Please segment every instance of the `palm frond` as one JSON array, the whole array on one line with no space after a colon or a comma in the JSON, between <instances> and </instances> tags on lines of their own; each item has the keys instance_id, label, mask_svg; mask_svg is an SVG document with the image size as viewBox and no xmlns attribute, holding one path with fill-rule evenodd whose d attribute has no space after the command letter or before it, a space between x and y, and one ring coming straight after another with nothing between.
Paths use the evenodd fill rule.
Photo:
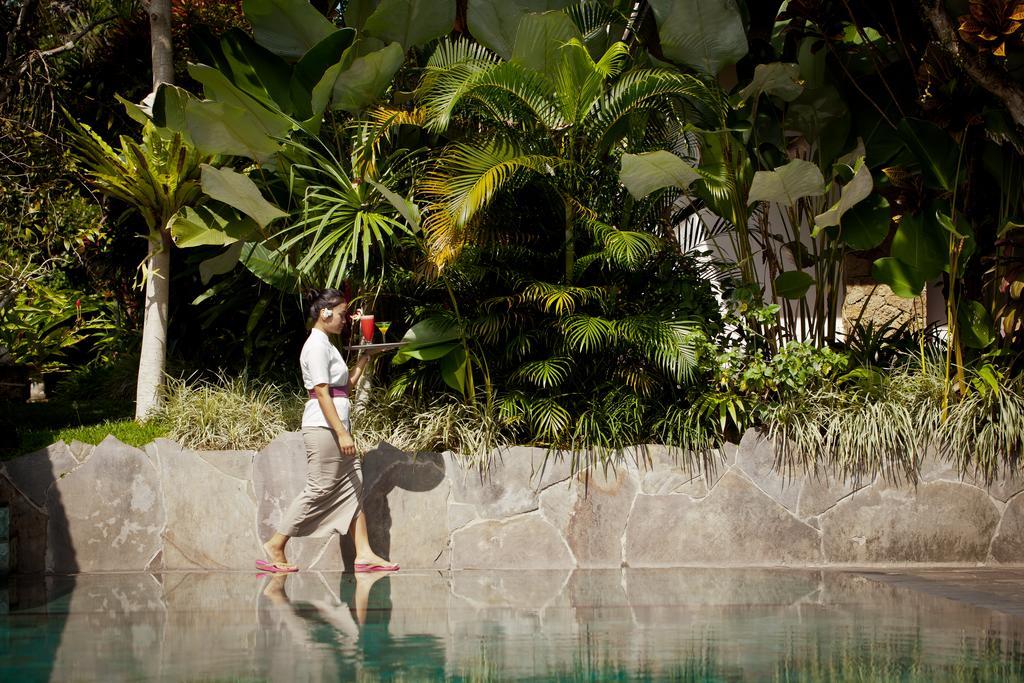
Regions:
<instances>
[{"instance_id":1,"label":"palm frond","mask_svg":"<svg viewBox=\"0 0 1024 683\"><path fill-rule=\"evenodd\" d=\"M670 102L677 99L690 107L694 114L704 111L713 112L716 125L725 109L725 97L696 77L665 69L639 69L628 72L619 79L601 101L594 116L586 122L587 134L595 142L594 149L600 151L609 148L614 140L608 139L616 129L618 123L633 112L650 105L654 101Z\"/></svg>"},{"instance_id":2,"label":"palm frond","mask_svg":"<svg viewBox=\"0 0 1024 683\"><path fill-rule=\"evenodd\" d=\"M605 348L615 337L615 324L611 321L603 318L579 314L570 316L562 321L561 326L566 342L572 349L584 353L589 353Z\"/></svg>"},{"instance_id":3,"label":"palm frond","mask_svg":"<svg viewBox=\"0 0 1024 683\"><path fill-rule=\"evenodd\" d=\"M566 357L553 357L551 358L530 361L522 364L512 377L517 380L524 380L542 388L550 388L560 385L568 377L571 367L571 360Z\"/></svg>"}]
</instances>

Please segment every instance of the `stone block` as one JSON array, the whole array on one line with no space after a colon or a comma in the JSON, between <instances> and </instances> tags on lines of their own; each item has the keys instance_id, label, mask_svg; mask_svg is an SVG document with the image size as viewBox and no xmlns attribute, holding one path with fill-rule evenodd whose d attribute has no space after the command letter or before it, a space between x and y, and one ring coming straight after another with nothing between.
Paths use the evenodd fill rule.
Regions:
<instances>
[{"instance_id":1,"label":"stone block","mask_svg":"<svg viewBox=\"0 0 1024 683\"><path fill-rule=\"evenodd\" d=\"M576 494L565 526L559 528L575 558L578 567L621 567L623 562L622 538L633 502L639 488L639 479L637 471L628 465L621 465L615 469L591 471L588 477L578 477L575 482ZM561 490L560 486L551 490Z\"/></svg>"},{"instance_id":2,"label":"stone block","mask_svg":"<svg viewBox=\"0 0 1024 683\"><path fill-rule=\"evenodd\" d=\"M1010 500L1003 513L991 545L991 558L997 562L1009 564L1024 564L1024 494L1019 494Z\"/></svg>"},{"instance_id":3,"label":"stone block","mask_svg":"<svg viewBox=\"0 0 1024 683\"><path fill-rule=\"evenodd\" d=\"M804 478L803 483L799 490L796 512L799 518L809 518L822 514L844 499L870 483L870 481L858 481L852 480L838 481L834 479L830 479L825 475L809 475Z\"/></svg>"},{"instance_id":4,"label":"stone block","mask_svg":"<svg viewBox=\"0 0 1024 683\"><path fill-rule=\"evenodd\" d=\"M475 522L454 532L451 536L451 569L542 569L571 568L575 566L574 558L561 534L537 511L507 519Z\"/></svg>"},{"instance_id":5,"label":"stone block","mask_svg":"<svg viewBox=\"0 0 1024 683\"><path fill-rule=\"evenodd\" d=\"M79 466L79 462L72 454L68 446L62 440L57 443L29 454L18 457L3 463L3 469L12 483L27 496L29 500L40 508L45 505L46 492L53 482Z\"/></svg>"},{"instance_id":6,"label":"stone block","mask_svg":"<svg viewBox=\"0 0 1024 683\"><path fill-rule=\"evenodd\" d=\"M736 453L736 466L761 490L774 500L791 512L795 512L797 508L797 500L800 490L801 479L791 474L776 469L776 454L773 442L754 429L749 429L744 433Z\"/></svg>"},{"instance_id":7,"label":"stone block","mask_svg":"<svg viewBox=\"0 0 1024 683\"><path fill-rule=\"evenodd\" d=\"M69 446L69 452L80 462L84 462L96 447L92 444L88 444L74 439Z\"/></svg>"},{"instance_id":8,"label":"stone block","mask_svg":"<svg viewBox=\"0 0 1024 683\"><path fill-rule=\"evenodd\" d=\"M660 495L679 492L696 497L703 497L707 492L707 486L703 472L697 465L686 460L685 454L679 452L675 458L669 448L662 446L648 446L649 457L646 467L641 468L641 481L640 492L647 494Z\"/></svg>"},{"instance_id":9,"label":"stone block","mask_svg":"<svg viewBox=\"0 0 1024 683\"><path fill-rule=\"evenodd\" d=\"M677 495L638 495L627 525L625 537L625 562L629 567L657 567L711 564L720 565L818 564L821 560L819 532L797 519L740 474L728 471L705 498L696 500Z\"/></svg>"},{"instance_id":10,"label":"stone block","mask_svg":"<svg viewBox=\"0 0 1024 683\"><path fill-rule=\"evenodd\" d=\"M491 466L486 472L464 467L450 453L445 456L445 471L452 484L452 498L454 502L474 505L481 518L501 518L536 510L538 506L538 494L544 489L569 478L571 469L569 458L561 454L553 454L548 458L545 449L529 447L512 447L493 454Z\"/></svg>"},{"instance_id":11,"label":"stone block","mask_svg":"<svg viewBox=\"0 0 1024 683\"><path fill-rule=\"evenodd\" d=\"M445 477L443 457L439 454L429 453L409 454L391 448L377 449L367 452L363 462L364 482L364 499L370 542L377 553L407 568L448 568L448 537L447 508L451 482Z\"/></svg>"},{"instance_id":12,"label":"stone block","mask_svg":"<svg viewBox=\"0 0 1024 683\"><path fill-rule=\"evenodd\" d=\"M252 451L228 450L219 450L217 451L196 451L197 455L225 475L248 482L252 476L252 467L256 452Z\"/></svg>"},{"instance_id":13,"label":"stone block","mask_svg":"<svg viewBox=\"0 0 1024 683\"><path fill-rule=\"evenodd\" d=\"M161 533L164 527L165 515L162 499L160 473L143 451L124 444L112 436L108 436L94 451L86 462L55 482L48 490L46 500L48 519L47 570L54 573L144 570L162 545Z\"/></svg>"},{"instance_id":14,"label":"stone block","mask_svg":"<svg viewBox=\"0 0 1024 683\"><path fill-rule=\"evenodd\" d=\"M158 462L162 479L166 520L163 536L166 545L163 560L164 569L249 569L256 558L262 557L254 530L255 505L248 493L246 481L227 474L197 453L183 449L174 441L159 439L148 447Z\"/></svg>"},{"instance_id":15,"label":"stone block","mask_svg":"<svg viewBox=\"0 0 1024 683\"><path fill-rule=\"evenodd\" d=\"M889 486L879 482L842 501L820 517L825 557L830 563L983 562L986 558L989 545L999 519L999 512L989 496L976 487L947 481L922 482L917 488Z\"/></svg>"}]
</instances>

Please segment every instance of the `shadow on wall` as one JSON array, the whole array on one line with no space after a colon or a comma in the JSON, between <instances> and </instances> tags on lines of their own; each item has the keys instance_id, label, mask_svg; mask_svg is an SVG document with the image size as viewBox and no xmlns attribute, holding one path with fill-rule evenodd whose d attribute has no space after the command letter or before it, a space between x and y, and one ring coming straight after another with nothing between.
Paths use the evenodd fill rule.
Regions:
<instances>
[{"instance_id":1,"label":"shadow on wall","mask_svg":"<svg viewBox=\"0 0 1024 683\"><path fill-rule=\"evenodd\" d=\"M392 518L389 496L395 488L413 492L428 492L440 486L446 480L444 456L437 453L419 453L412 456L386 443L382 443L364 459L362 467L363 474L364 506L367 515L369 540L375 552L386 558L391 558ZM352 571L355 553L354 542L347 534L342 540L342 555L346 571ZM417 520L422 524L446 524L446 520Z\"/></svg>"},{"instance_id":2,"label":"shadow on wall","mask_svg":"<svg viewBox=\"0 0 1024 683\"><path fill-rule=\"evenodd\" d=\"M45 628L33 642L33 655L43 666L52 667L67 617L62 599L74 590L76 581L73 575L78 569L76 554L70 543L67 518L60 490L55 484L62 474L78 466L78 461L62 441L47 448L0 465L0 554L0 613L30 611L46 615ZM60 558L48 556L48 538L63 540L52 545L68 549ZM41 672L37 667L34 671L43 680L49 679L50 669ZM43 573L58 573L66 575L43 577Z\"/></svg>"}]
</instances>

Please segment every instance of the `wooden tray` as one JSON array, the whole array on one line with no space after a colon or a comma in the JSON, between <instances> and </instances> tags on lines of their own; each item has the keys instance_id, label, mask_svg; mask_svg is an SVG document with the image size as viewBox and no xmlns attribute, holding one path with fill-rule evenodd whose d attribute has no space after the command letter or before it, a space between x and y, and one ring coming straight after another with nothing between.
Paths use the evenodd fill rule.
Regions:
<instances>
[{"instance_id":1,"label":"wooden tray","mask_svg":"<svg viewBox=\"0 0 1024 683\"><path fill-rule=\"evenodd\" d=\"M395 350L407 344L409 342L391 342L387 343L377 343L352 345L341 347L347 351L373 350L384 351Z\"/></svg>"}]
</instances>

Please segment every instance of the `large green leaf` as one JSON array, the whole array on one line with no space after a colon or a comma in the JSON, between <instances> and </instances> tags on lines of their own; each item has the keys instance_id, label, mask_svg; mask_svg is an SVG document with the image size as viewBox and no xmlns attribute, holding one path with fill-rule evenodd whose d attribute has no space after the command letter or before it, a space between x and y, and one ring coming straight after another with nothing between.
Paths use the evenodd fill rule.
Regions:
<instances>
[{"instance_id":1,"label":"large green leaf","mask_svg":"<svg viewBox=\"0 0 1024 683\"><path fill-rule=\"evenodd\" d=\"M361 31L367 20L374 12L382 0L349 0L345 6L344 21L345 25Z\"/></svg>"},{"instance_id":2,"label":"large green leaf","mask_svg":"<svg viewBox=\"0 0 1024 683\"><path fill-rule=\"evenodd\" d=\"M189 74L204 86L204 92L207 99L246 110L257 121L267 136L274 138L283 136L291 127L291 123L287 117L275 112L231 83L225 75L216 69L205 65L191 64L188 68Z\"/></svg>"},{"instance_id":3,"label":"large green leaf","mask_svg":"<svg viewBox=\"0 0 1024 683\"><path fill-rule=\"evenodd\" d=\"M392 43L384 48L353 59L348 67L338 72L333 84L333 95L331 107L351 112L358 112L378 100L387 88L392 78L404 61L404 49L399 43ZM359 43L349 48L347 52L358 49Z\"/></svg>"},{"instance_id":4,"label":"large green leaf","mask_svg":"<svg viewBox=\"0 0 1024 683\"><path fill-rule=\"evenodd\" d=\"M476 41L505 59L510 60L520 21L529 13L538 13L562 9L572 4L572 0L503 0L499 3L492 0L468 0L467 11L467 21L470 32Z\"/></svg>"},{"instance_id":5,"label":"large green leaf","mask_svg":"<svg viewBox=\"0 0 1024 683\"><path fill-rule=\"evenodd\" d=\"M883 196L875 194L869 197L852 208L841 217L841 239L850 247L857 250L864 250L871 249L882 243L888 234L891 221L891 212L889 203Z\"/></svg>"},{"instance_id":6,"label":"large green leaf","mask_svg":"<svg viewBox=\"0 0 1024 683\"><path fill-rule=\"evenodd\" d=\"M650 0L649 4L654 14L663 55L674 62L689 66L706 75L716 76L723 67L736 63L747 54L748 45L740 11L735 0Z\"/></svg>"},{"instance_id":7,"label":"large green leaf","mask_svg":"<svg viewBox=\"0 0 1024 683\"><path fill-rule=\"evenodd\" d=\"M396 42L408 49L450 32L455 21L456 5L455 0L382 0L366 21L363 30L366 35L372 36L386 42Z\"/></svg>"},{"instance_id":8,"label":"large green leaf","mask_svg":"<svg viewBox=\"0 0 1024 683\"><path fill-rule=\"evenodd\" d=\"M754 174L748 197L748 203L759 201L766 201L778 203L793 207L800 198L810 196L819 196L825 193L825 182L822 173L815 164L801 159L795 159L772 171L759 171Z\"/></svg>"},{"instance_id":9,"label":"large green leaf","mask_svg":"<svg viewBox=\"0 0 1024 683\"><path fill-rule=\"evenodd\" d=\"M931 187L951 191L957 186L957 168L960 149L949 133L930 122L911 118L903 118L899 124L899 131L905 143L917 159L926 182Z\"/></svg>"},{"instance_id":10,"label":"large green leaf","mask_svg":"<svg viewBox=\"0 0 1024 683\"><path fill-rule=\"evenodd\" d=\"M697 171L676 155L666 150L636 154L623 153L621 161L620 180L634 198L639 199L657 190L668 187L686 188L701 177Z\"/></svg>"},{"instance_id":11,"label":"large green leaf","mask_svg":"<svg viewBox=\"0 0 1024 683\"><path fill-rule=\"evenodd\" d=\"M298 273L291 265L286 255L279 251L272 250L260 242L250 242L243 248L240 260L246 268L261 280L282 291L290 292L295 290L299 281Z\"/></svg>"},{"instance_id":12,"label":"large green leaf","mask_svg":"<svg viewBox=\"0 0 1024 683\"><path fill-rule=\"evenodd\" d=\"M919 296L926 282L927 278L921 273L894 257L885 257L877 260L872 264L872 277L878 282L888 285L897 296L908 298L913 298Z\"/></svg>"},{"instance_id":13,"label":"large green leaf","mask_svg":"<svg viewBox=\"0 0 1024 683\"><path fill-rule=\"evenodd\" d=\"M918 213L903 215L893 237L890 254L923 275L927 281L949 270L949 235L931 211L924 210Z\"/></svg>"},{"instance_id":14,"label":"large green leaf","mask_svg":"<svg viewBox=\"0 0 1024 683\"><path fill-rule=\"evenodd\" d=\"M237 209L251 218L264 228L278 218L286 217L288 214L266 200L254 182L247 176L236 172L230 168L217 168L204 163L201 173L202 188L207 195Z\"/></svg>"},{"instance_id":15,"label":"large green leaf","mask_svg":"<svg viewBox=\"0 0 1024 683\"><path fill-rule=\"evenodd\" d=\"M413 358L420 360L435 360L443 357L457 348L461 348L459 330L457 325L451 321L441 317L436 316L422 320L411 327L403 337L404 346L399 349L393 360L393 364L401 364Z\"/></svg>"},{"instance_id":16,"label":"large green leaf","mask_svg":"<svg viewBox=\"0 0 1024 683\"><path fill-rule=\"evenodd\" d=\"M787 102L795 100L803 91L804 87L800 79L798 64L775 62L773 63L757 65L751 82L738 93L741 99L757 98L762 94L773 95Z\"/></svg>"},{"instance_id":17,"label":"large green leaf","mask_svg":"<svg viewBox=\"0 0 1024 683\"><path fill-rule=\"evenodd\" d=\"M199 149L209 153L247 157L261 162L269 160L279 148L279 144L273 137L269 136L260 121L249 111L231 104L222 102L200 101L192 99L185 102L184 118L185 132Z\"/></svg>"},{"instance_id":18,"label":"large green leaf","mask_svg":"<svg viewBox=\"0 0 1024 683\"><path fill-rule=\"evenodd\" d=\"M198 101L196 97L182 88L165 83L161 83L157 88L152 108L152 116L154 124L158 127L175 130L187 135L186 106L190 101L194 102Z\"/></svg>"},{"instance_id":19,"label":"large green leaf","mask_svg":"<svg viewBox=\"0 0 1024 683\"><path fill-rule=\"evenodd\" d=\"M185 207L173 216L168 224L173 241L178 247L185 248L209 245L227 245L242 240L258 238L260 234L258 225L251 219L240 214L232 208L218 202L209 202L197 207Z\"/></svg>"},{"instance_id":20,"label":"large green leaf","mask_svg":"<svg viewBox=\"0 0 1024 683\"><path fill-rule=\"evenodd\" d=\"M553 78L562 59L561 48L571 40L582 41L582 35L567 14L560 11L554 11L538 14L526 14L519 23L512 53L512 60L533 71Z\"/></svg>"},{"instance_id":21,"label":"large green leaf","mask_svg":"<svg viewBox=\"0 0 1024 683\"><path fill-rule=\"evenodd\" d=\"M291 97L296 116L309 124L315 124L313 134L329 101L345 50L350 47L355 39L356 33L353 28L345 28L330 35L307 52L294 66L291 84ZM326 77L332 67L336 68L330 78Z\"/></svg>"},{"instance_id":22,"label":"large green leaf","mask_svg":"<svg viewBox=\"0 0 1024 683\"><path fill-rule=\"evenodd\" d=\"M856 169L852 179L842 188L840 198L829 210L815 217L815 228L812 234L816 235L826 228L840 225L843 215L870 195L873 187L873 181L870 171L864 162L862 157L855 163Z\"/></svg>"},{"instance_id":23,"label":"large green leaf","mask_svg":"<svg viewBox=\"0 0 1024 683\"><path fill-rule=\"evenodd\" d=\"M468 359L464 348L460 345L440 359L441 375L446 384L464 395L466 394L466 385L468 365Z\"/></svg>"},{"instance_id":24,"label":"large green leaf","mask_svg":"<svg viewBox=\"0 0 1024 683\"><path fill-rule=\"evenodd\" d=\"M800 299L804 297L809 289L815 282L813 277L809 274L803 271L788 271L782 273L775 278L774 283L774 288L777 295L783 298L790 299Z\"/></svg>"},{"instance_id":25,"label":"large green leaf","mask_svg":"<svg viewBox=\"0 0 1024 683\"><path fill-rule=\"evenodd\" d=\"M977 301L971 300L963 300L958 304L957 317L960 337L964 344L970 348L983 349L991 345L996 339L993 320L989 312L984 305Z\"/></svg>"},{"instance_id":26,"label":"large green leaf","mask_svg":"<svg viewBox=\"0 0 1024 683\"><path fill-rule=\"evenodd\" d=\"M289 114L293 110L290 90L290 84L292 76L292 66L280 57L255 42L244 32L239 29L231 29L221 39L219 45L230 80L236 87L272 107Z\"/></svg>"},{"instance_id":27,"label":"large green leaf","mask_svg":"<svg viewBox=\"0 0 1024 683\"><path fill-rule=\"evenodd\" d=\"M329 21L306 0L243 0L243 11L253 30L254 37L259 44L276 54L290 60L296 60L338 28Z\"/></svg>"},{"instance_id":28,"label":"large green leaf","mask_svg":"<svg viewBox=\"0 0 1024 683\"><path fill-rule=\"evenodd\" d=\"M204 260L200 263L199 268L201 280L204 285L208 284L214 276L230 272L236 266L246 243L238 241L229 245L225 251L218 255Z\"/></svg>"}]
</instances>

